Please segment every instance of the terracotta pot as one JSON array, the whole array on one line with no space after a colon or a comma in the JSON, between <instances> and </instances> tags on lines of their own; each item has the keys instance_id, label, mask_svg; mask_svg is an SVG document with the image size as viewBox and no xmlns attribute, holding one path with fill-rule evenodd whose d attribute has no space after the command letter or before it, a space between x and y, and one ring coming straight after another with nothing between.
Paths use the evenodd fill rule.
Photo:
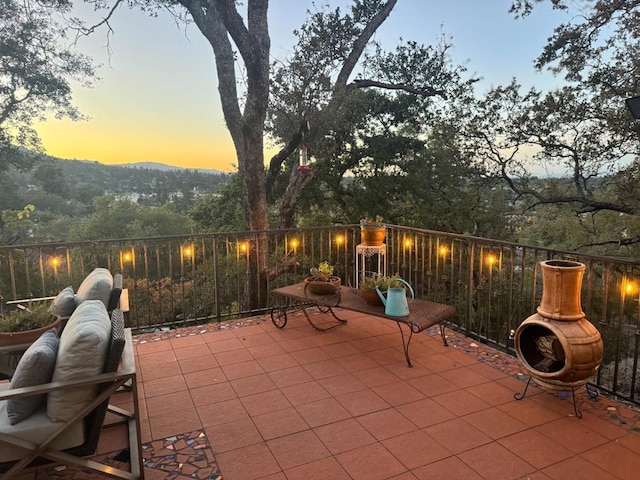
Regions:
<instances>
[{"instance_id":1,"label":"terracotta pot","mask_svg":"<svg viewBox=\"0 0 640 480\"><path fill-rule=\"evenodd\" d=\"M597 372L603 357L603 343L600 332L586 319L581 307L581 286L585 265L578 262L559 260L541 261L543 289L541 302L536 313L524 320L515 333L515 345L517 356L537 384L551 390L565 390L583 385Z\"/></svg>"},{"instance_id":2,"label":"terracotta pot","mask_svg":"<svg viewBox=\"0 0 640 480\"><path fill-rule=\"evenodd\" d=\"M384 305L378 294L375 290L359 289L361 295L364 300L370 305L383 307Z\"/></svg>"},{"instance_id":3,"label":"terracotta pot","mask_svg":"<svg viewBox=\"0 0 640 480\"><path fill-rule=\"evenodd\" d=\"M382 226L365 225L361 225L361 244L368 246L379 246L383 244L385 239L386 233L386 227Z\"/></svg>"},{"instance_id":4,"label":"terracotta pot","mask_svg":"<svg viewBox=\"0 0 640 480\"><path fill-rule=\"evenodd\" d=\"M305 289L312 293L316 295L326 295L335 294L338 290L341 284L341 280L340 277L331 275L333 276L329 276L327 280L323 280L316 276L312 276L305 278Z\"/></svg>"},{"instance_id":5,"label":"terracotta pot","mask_svg":"<svg viewBox=\"0 0 640 480\"><path fill-rule=\"evenodd\" d=\"M40 337L45 332L55 327L59 334L62 320L60 316L52 317L52 323L46 326L30 330L18 332L0 332L0 346L23 344L24 343L32 343Z\"/></svg>"}]
</instances>

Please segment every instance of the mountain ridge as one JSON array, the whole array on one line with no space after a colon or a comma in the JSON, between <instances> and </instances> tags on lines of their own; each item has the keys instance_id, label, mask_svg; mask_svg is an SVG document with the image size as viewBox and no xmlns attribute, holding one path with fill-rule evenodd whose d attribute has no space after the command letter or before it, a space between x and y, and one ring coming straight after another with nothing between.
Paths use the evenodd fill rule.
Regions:
<instances>
[{"instance_id":1,"label":"mountain ridge","mask_svg":"<svg viewBox=\"0 0 640 480\"><path fill-rule=\"evenodd\" d=\"M135 162L119 164L109 164L109 165L125 167L126 168L142 168L165 171L178 171L189 170L196 171L200 173L215 174L219 175L227 173L216 169L196 168L181 167L169 165L163 163L157 162L148 161L144 162Z\"/></svg>"}]
</instances>

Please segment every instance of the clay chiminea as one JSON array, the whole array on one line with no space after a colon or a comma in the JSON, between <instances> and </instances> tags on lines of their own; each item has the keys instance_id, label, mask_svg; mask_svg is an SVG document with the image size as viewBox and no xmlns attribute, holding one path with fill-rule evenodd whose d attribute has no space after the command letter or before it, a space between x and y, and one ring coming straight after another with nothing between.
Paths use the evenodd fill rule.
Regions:
<instances>
[{"instance_id":1,"label":"clay chiminea","mask_svg":"<svg viewBox=\"0 0 640 480\"><path fill-rule=\"evenodd\" d=\"M587 383L588 379L596 373L602 361L603 355L603 343L600 333L591 322L586 319L581 307L581 288L585 265L579 262L562 260L551 260L541 262L543 288L541 301L536 313L525 319L515 332L515 348L518 357L534 381L544 388L557 391L572 390Z\"/></svg>"}]
</instances>

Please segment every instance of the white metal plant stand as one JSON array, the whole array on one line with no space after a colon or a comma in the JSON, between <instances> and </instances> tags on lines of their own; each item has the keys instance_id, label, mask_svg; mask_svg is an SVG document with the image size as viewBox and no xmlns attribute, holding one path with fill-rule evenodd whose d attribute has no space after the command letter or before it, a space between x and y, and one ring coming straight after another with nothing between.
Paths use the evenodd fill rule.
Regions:
<instances>
[{"instance_id":1,"label":"white metal plant stand","mask_svg":"<svg viewBox=\"0 0 640 480\"><path fill-rule=\"evenodd\" d=\"M359 288L359 281L361 277L366 272L386 276L386 243L378 246L371 246L363 244L358 244L356 247L356 265L355 272L356 276L355 281L355 288ZM366 269L367 263L367 259L375 256L377 256L376 261L369 262L371 266L376 265L376 271Z\"/></svg>"}]
</instances>

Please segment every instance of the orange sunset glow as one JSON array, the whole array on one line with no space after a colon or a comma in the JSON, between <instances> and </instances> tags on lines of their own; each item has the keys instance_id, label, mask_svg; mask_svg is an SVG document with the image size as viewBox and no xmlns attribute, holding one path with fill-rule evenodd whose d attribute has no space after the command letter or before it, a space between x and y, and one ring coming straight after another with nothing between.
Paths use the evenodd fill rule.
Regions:
<instances>
[{"instance_id":1,"label":"orange sunset glow","mask_svg":"<svg viewBox=\"0 0 640 480\"><path fill-rule=\"evenodd\" d=\"M151 161L188 168L205 168L231 172L237 162L235 152L228 133L224 129L217 132L196 132L184 131L180 133L165 131L169 129L150 129L142 131L132 128L126 128L116 122L112 125L97 125L91 122L50 121L39 126L39 132L48 154L57 157L67 159L92 160L107 164L118 164Z\"/></svg>"}]
</instances>

